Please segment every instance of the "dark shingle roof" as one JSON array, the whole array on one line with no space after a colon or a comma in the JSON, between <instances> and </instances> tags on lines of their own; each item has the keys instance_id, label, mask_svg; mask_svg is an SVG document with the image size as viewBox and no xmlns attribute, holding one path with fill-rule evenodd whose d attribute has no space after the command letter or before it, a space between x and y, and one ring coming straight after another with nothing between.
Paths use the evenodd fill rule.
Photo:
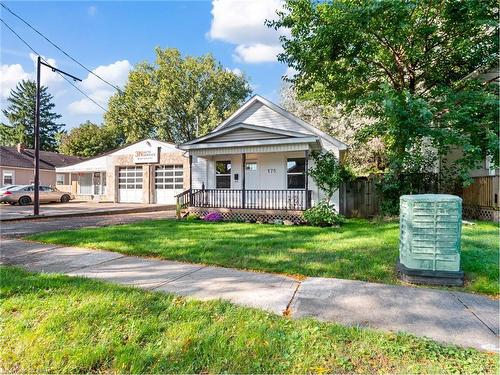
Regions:
<instances>
[{"instance_id":1,"label":"dark shingle roof","mask_svg":"<svg viewBox=\"0 0 500 375\"><path fill-rule=\"evenodd\" d=\"M16 167L23 168L33 168L34 150L32 149L25 149L21 152L18 152L16 147L12 147L0 146L0 166ZM40 151L40 169L51 170L55 170L55 167L62 167L80 162L84 160L83 158L65 155L54 152L44 151Z\"/></svg>"}]
</instances>

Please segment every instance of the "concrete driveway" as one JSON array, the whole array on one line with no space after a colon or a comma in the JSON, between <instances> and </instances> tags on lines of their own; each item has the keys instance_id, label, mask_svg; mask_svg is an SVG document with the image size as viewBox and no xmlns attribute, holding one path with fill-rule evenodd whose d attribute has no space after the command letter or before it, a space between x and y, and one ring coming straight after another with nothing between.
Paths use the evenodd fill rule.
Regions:
<instances>
[{"instance_id":1,"label":"concrete driveway","mask_svg":"<svg viewBox=\"0 0 500 375\"><path fill-rule=\"evenodd\" d=\"M114 214L136 212L148 212L164 210L170 210L174 208L172 205L140 204L83 202L78 202L41 204L40 209L40 215L47 217L56 217L68 215L83 215ZM13 206L6 204L0 204L0 221L16 219L28 218L33 215L33 205L23 206Z\"/></svg>"}]
</instances>

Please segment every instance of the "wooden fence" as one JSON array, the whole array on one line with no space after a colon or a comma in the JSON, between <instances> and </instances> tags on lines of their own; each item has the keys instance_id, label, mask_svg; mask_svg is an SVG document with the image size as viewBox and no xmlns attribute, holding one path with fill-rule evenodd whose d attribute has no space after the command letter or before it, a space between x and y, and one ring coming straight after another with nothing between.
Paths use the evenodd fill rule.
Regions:
<instances>
[{"instance_id":1,"label":"wooden fence","mask_svg":"<svg viewBox=\"0 0 500 375\"><path fill-rule=\"evenodd\" d=\"M380 181L380 177L372 176L368 177L361 177L343 184L340 189L340 212L347 217L356 217L367 218L375 216L379 214L380 206L380 195L377 189L376 184Z\"/></svg>"},{"instance_id":2,"label":"wooden fence","mask_svg":"<svg viewBox=\"0 0 500 375\"><path fill-rule=\"evenodd\" d=\"M369 218L378 215L380 211L381 198L377 186L382 177L378 176L370 176L368 177L361 177L349 182L343 184L340 189L340 212L347 217L354 217ZM475 177L473 183L461 192L464 210L464 217L468 218L490 220L496 220L500 216L499 211L499 200L500 176L486 176L484 177ZM438 187L428 185L426 191L425 186L417 188L415 193L438 192Z\"/></svg>"},{"instance_id":3,"label":"wooden fence","mask_svg":"<svg viewBox=\"0 0 500 375\"><path fill-rule=\"evenodd\" d=\"M499 195L500 177L498 176L487 176L483 177L475 177L473 183L467 187L463 189L462 197L464 205L493 208L499 208L498 195Z\"/></svg>"}]
</instances>

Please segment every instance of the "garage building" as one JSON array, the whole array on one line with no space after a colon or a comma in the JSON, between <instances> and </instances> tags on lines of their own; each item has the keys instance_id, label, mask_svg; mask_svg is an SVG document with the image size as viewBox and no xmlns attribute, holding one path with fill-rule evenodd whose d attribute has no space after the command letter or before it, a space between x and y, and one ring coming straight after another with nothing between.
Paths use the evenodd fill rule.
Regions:
<instances>
[{"instance_id":1,"label":"garage building","mask_svg":"<svg viewBox=\"0 0 500 375\"><path fill-rule=\"evenodd\" d=\"M164 204L176 204L175 196L189 187L189 159L184 153L176 148L174 144L150 139L146 139L99 156L94 157L79 163L56 169L57 173L67 173L69 184L64 188L76 195L78 199L114 202Z\"/></svg>"}]
</instances>

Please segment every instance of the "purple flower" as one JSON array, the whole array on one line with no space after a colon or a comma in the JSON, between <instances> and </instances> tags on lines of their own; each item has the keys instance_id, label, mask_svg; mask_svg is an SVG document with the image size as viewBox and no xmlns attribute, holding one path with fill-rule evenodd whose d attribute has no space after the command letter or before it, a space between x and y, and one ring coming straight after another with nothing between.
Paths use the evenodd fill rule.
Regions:
<instances>
[{"instance_id":1,"label":"purple flower","mask_svg":"<svg viewBox=\"0 0 500 375\"><path fill-rule=\"evenodd\" d=\"M212 212L205 215L206 216L202 219L205 221L215 222L220 221L222 220L222 216L220 213L216 212Z\"/></svg>"}]
</instances>

